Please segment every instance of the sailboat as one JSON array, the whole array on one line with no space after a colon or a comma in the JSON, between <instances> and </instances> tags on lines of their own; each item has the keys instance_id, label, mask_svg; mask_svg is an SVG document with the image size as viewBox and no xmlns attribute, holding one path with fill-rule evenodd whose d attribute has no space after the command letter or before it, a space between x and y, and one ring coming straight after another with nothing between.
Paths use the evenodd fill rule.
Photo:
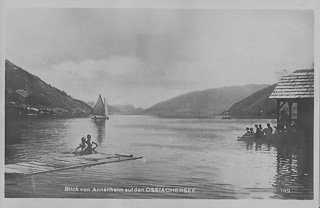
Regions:
<instances>
[{"instance_id":1,"label":"sailboat","mask_svg":"<svg viewBox=\"0 0 320 208\"><path fill-rule=\"evenodd\" d=\"M101 95L99 95L99 97L94 107L90 113L91 114L93 115L92 120L97 121L104 121L109 119L108 114L108 112L107 107L105 103L105 98L103 102Z\"/></svg>"},{"instance_id":2,"label":"sailboat","mask_svg":"<svg viewBox=\"0 0 320 208\"><path fill-rule=\"evenodd\" d=\"M227 112L223 115L222 119L231 119L231 116L229 116L229 112Z\"/></svg>"}]
</instances>

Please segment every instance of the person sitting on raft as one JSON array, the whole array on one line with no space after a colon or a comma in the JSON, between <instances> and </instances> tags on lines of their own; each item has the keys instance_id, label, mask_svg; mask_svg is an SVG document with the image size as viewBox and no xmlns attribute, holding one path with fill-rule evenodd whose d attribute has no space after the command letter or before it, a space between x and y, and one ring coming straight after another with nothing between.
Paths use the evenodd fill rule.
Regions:
<instances>
[{"instance_id":1,"label":"person sitting on raft","mask_svg":"<svg viewBox=\"0 0 320 208\"><path fill-rule=\"evenodd\" d=\"M273 130L271 126L270 127L270 123L267 123L267 128L266 128L263 130L266 135L268 136L272 134L273 132Z\"/></svg>"},{"instance_id":2,"label":"person sitting on raft","mask_svg":"<svg viewBox=\"0 0 320 208\"><path fill-rule=\"evenodd\" d=\"M81 138L81 142L77 148L73 151L70 153L74 153L80 148L81 148L81 152L84 152L88 147L87 142L86 144L86 139L87 138L83 137Z\"/></svg>"},{"instance_id":3,"label":"person sitting on raft","mask_svg":"<svg viewBox=\"0 0 320 208\"><path fill-rule=\"evenodd\" d=\"M257 137L262 137L264 135L263 131L261 131L259 126L257 125L255 125L256 129L256 131L254 135Z\"/></svg>"},{"instance_id":4,"label":"person sitting on raft","mask_svg":"<svg viewBox=\"0 0 320 208\"><path fill-rule=\"evenodd\" d=\"M250 135L254 135L254 131L253 128L250 128Z\"/></svg>"},{"instance_id":5,"label":"person sitting on raft","mask_svg":"<svg viewBox=\"0 0 320 208\"><path fill-rule=\"evenodd\" d=\"M91 140L91 135L87 135L87 139L86 143L88 146L88 150L89 154L91 154L95 152L95 150L98 146L98 144L92 141ZM93 149L93 145L94 143L95 147Z\"/></svg>"},{"instance_id":6,"label":"person sitting on raft","mask_svg":"<svg viewBox=\"0 0 320 208\"><path fill-rule=\"evenodd\" d=\"M250 131L248 127L246 129L246 133L242 136L250 136Z\"/></svg>"}]
</instances>

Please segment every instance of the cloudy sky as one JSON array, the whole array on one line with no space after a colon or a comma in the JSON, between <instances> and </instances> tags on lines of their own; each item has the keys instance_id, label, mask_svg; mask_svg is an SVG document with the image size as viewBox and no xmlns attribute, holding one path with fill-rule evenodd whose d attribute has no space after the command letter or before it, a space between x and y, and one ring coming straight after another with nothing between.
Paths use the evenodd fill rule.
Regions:
<instances>
[{"instance_id":1,"label":"cloudy sky","mask_svg":"<svg viewBox=\"0 0 320 208\"><path fill-rule=\"evenodd\" d=\"M285 69L289 71L311 67L313 62L314 17L312 11L284 10L231 10L177 9L106 9L22 8L12 8L7 10L6 21L6 58L12 62L54 86L67 92L71 96L84 101L95 101L101 93L110 104L130 104L145 108L159 102L187 92L219 87L252 84L272 84L277 82L276 72Z\"/></svg>"}]
</instances>

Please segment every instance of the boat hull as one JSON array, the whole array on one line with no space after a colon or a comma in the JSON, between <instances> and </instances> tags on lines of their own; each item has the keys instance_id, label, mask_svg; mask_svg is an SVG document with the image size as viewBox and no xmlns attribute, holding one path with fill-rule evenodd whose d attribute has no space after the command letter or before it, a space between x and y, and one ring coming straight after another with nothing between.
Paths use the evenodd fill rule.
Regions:
<instances>
[{"instance_id":1,"label":"boat hull","mask_svg":"<svg viewBox=\"0 0 320 208\"><path fill-rule=\"evenodd\" d=\"M91 119L95 122L103 122L110 119L108 118L110 117L105 116L107 117L94 117Z\"/></svg>"},{"instance_id":2,"label":"boat hull","mask_svg":"<svg viewBox=\"0 0 320 208\"><path fill-rule=\"evenodd\" d=\"M269 135L264 135L258 136L254 135L238 137L238 141L252 142L275 143L287 141L297 141L304 137L300 132L279 132L281 133L276 133Z\"/></svg>"},{"instance_id":3,"label":"boat hull","mask_svg":"<svg viewBox=\"0 0 320 208\"><path fill-rule=\"evenodd\" d=\"M261 136L253 135L248 135L250 136L246 136L238 137L238 141L250 141L248 142L253 141L251 142L256 141L267 141L271 139L272 137L272 135L266 136L268 135L259 135Z\"/></svg>"}]
</instances>

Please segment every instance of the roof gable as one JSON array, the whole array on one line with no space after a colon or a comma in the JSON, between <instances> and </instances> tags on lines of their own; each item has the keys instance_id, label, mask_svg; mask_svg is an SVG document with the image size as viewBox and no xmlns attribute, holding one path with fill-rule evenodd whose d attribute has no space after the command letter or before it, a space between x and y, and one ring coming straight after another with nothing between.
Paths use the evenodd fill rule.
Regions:
<instances>
[{"instance_id":1,"label":"roof gable","mask_svg":"<svg viewBox=\"0 0 320 208\"><path fill-rule=\"evenodd\" d=\"M309 69L307 70L298 70L287 76L282 77L281 81L279 82L269 98L282 99L303 98L314 98L314 69Z\"/></svg>"}]
</instances>

